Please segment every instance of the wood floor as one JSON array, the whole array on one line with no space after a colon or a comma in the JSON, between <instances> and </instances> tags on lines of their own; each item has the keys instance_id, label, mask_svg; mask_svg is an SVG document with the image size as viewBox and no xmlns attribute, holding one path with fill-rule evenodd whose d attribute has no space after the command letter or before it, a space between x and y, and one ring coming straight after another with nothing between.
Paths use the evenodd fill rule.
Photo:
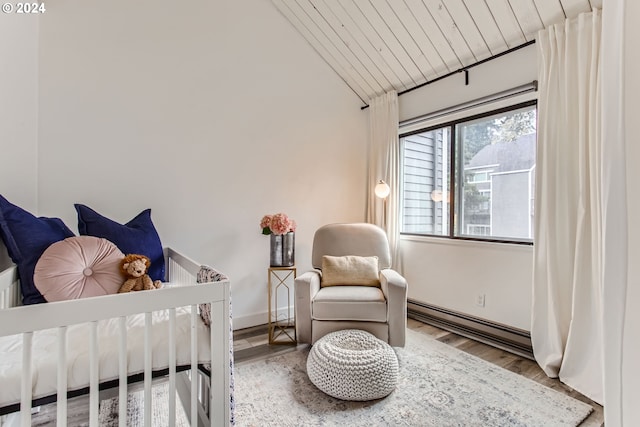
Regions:
<instances>
[{"instance_id":1,"label":"wood floor","mask_svg":"<svg viewBox=\"0 0 640 427\"><path fill-rule=\"evenodd\" d=\"M548 378L539 366L533 361L490 346L420 322L412 319L408 319L408 329L433 337L439 341L478 357L503 368L535 381L543 385L589 404L595 409L592 413L579 427L598 427L603 426L603 407L555 379ZM235 363L239 364L249 361L273 356L285 352L298 350L294 345L268 345L268 339L266 327L255 327L234 332L234 341Z\"/></svg>"},{"instance_id":2,"label":"wood floor","mask_svg":"<svg viewBox=\"0 0 640 427\"><path fill-rule=\"evenodd\" d=\"M579 427L598 427L603 426L603 407L555 379L548 378L535 362L530 360L423 323L409 318L408 329L433 337L439 341L466 352L513 372L535 381L543 385L587 403L595 409L592 413ZM265 358L291 351L296 351L305 346L281 345L269 345L266 326L262 326L235 331L234 338L235 364L241 364L253 360ZM87 425L88 417L87 409L88 397L84 396L70 400L68 409L69 425L78 426ZM41 407L38 413L33 414L32 422L34 426L55 426L55 404L45 406Z\"/></svg>"}]
</instances>

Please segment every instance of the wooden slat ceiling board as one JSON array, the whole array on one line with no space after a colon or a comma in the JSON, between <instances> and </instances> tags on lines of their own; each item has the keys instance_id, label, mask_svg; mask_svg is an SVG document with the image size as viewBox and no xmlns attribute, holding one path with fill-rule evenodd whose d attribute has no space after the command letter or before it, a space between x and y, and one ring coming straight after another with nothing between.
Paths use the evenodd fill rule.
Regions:
<instances>
[{"instance_id":1,"label":"wooden slat ceiling board","mask_svg":"<svg viewBox=\"0 0 640 427\"><path fill-rule=\"evenodd\" d=\"M485 1L496 21L498 26L506 41L509 48L522 44L526 41L525 36L519 23L508 0L485 0Z\"/></svg>"},{"instance_id":2,"label":"wooden slat ceiling board","mask_svg":"<svg viewBox=\"0 0 640 427\"><path fill-rule=\"evenodd\" d=\"M545 27L545 28L550 25L561 22L563 21L565 17L563 8L560 0L553 1L543 0L535 0L535 4L539 14L541 20Z\"/></svg>"},{"instance_id":3,"label":"wooden slat ceiling board","mask_svg":"<svg viewBox=\"0 0 640 427\"><path fill-rule=\"evenodd\" d=\"M589 0L563 0L561 1L566 16L569 17L577 16L579 14L591 10L591 5Z\"/></svg>"},{"instance_id":4,"label":"wooden slat ceiling board","mask_svg":"<svg viewBox=\"0 0 640 427\"><path fill-rule=\"evenodd\" d=\"M374 28L374 30L381 38L387 47L400 62L409 74L415 86L426 79L423 73L417 66L409 54L407 50L400 42L400 36L396 35L386 23L369 0L359 1L353 1Z\"/></svg>"},{"instance_id":5,"label":"wooden slat ceiling board","mask_svg":"<svg viewBox=\"0 0 640 427\"><path fill-rule=\"evenodd\" d=\"M273 4L365 104L372 98L390 90L404 91L534 39L539 30L596 8L601 8L603 0L272 0Z\"/></svg>"},{"instance_id":6,"label":"wooden slat ceiling board","mask_svg":"<svg viewBox=\"0 0 640 427\"><path fill-rule=\"evenodd\" d=\"M400 60L394 54L369 21L353 1L343 2L341 5L353 24L353 31L358 33L369 42L374 51L379 53L381 58L375 58L382 64L381 67L388 67L389 70L386 75L389 76L390 80L396 82L395 87L398 89L403 87L406 89L416 85L411 76Z\"/></svg>"},{"instance_id":7,"label":"wooden slat ceiling board","mask_svg":"<svg viewBox=\"0 0 640 427\"><path fill-rule=\"evenodd\" d=\"M492 54L496 54L504 51L508 49L507 43L495 19L487 5L484 1L472 0L464 0L464 4L472 17L480 32L485 42L488 46Z\"/></svg>"},{"instance_id":8,"label":"wooden slat ceiling board","mask_svg":"<svg viewBox=\"0 0 640 427\"><path fill-rule=\"evenodd\" d=\"M379 15L393 33L402 47L407 53L419 71L418 75L413 76L416 83L420 84L427 80L426 76L435 74L435 70L427 58L406 28L406 27L400 20L389 5L386 0L370 0L376 13ZM361 2L361 7L366 2Z\"/></svg>"},{"instance_id":9,"label":"wooden slat ceiling board","mask_svg":"<svg viewBox=\"0 0 640 427\"><path fill-rule=\"evenodd\" d=\"M376 90L376 92L388 90L392 86L386 76L381 72L380 68L371 58L352 34L356 33L343 23L327 5L324 0L319 0L314 3L317 12L326 20L326 24L336 33L334 37L339 38L338 45L345 44L344 49L348 51L349 56L358 62L368 74L362 73ZM312 14L316 12L312 9L307 13Z\"/></svg>"},{"instance_id":10,"label":"wooden slat ceiling board","mask_svg":"<svg viewBox=\"0 0 640 427\"><path fill-rule=\"evenodd\" d=\"M434 29L438 28L434 19L421 0L405 0L405 3L408 7L411 13L419 24L425 35L429 39L436 49L450 72L463 66L459 58L446 38L441 31L435 31Z\"/></svg>"},{"instance_id":11,"label":"wooden slat ceiling board","mask_svg":"<svg viewBox=\"0 0 640 427\"><path fill-rule=\"evenodd\" d=\"M533 0L520 0L518 1L513 1L511 5L514 12L526 39L530 40L534 39L536 34L543 26L539 13Z\"/></svg>"},{"instance_id":12,"label":"wooden slat ceiling board","mask_svg":"<svg viewBox=\"0 0 640 427\"><path fill-rule=\"evenodd\" d=\"M451 19L450 23L464 41L471 51L476 62L487 57L491 56L490 50L479 30L477 25L462 0L448 0L442 3L443 7L439 10L446 10L447 14Z\"/></svg>"},{"instance_id":13,"label":"wooden slat ceiling board","mask_svg":"<svg viewBox=\"0 0 640 427\"><path fill-rule=\"evenodd\" d=\"M418 21L405 2L401 1L389 2L392 11L397 17L396 25L399 23L403 24L409 34L424 56L428 60L433 73L437 75L443 72L447 72L448 68L446 64L432 41L428 37Z\"/></svg>"}]
</instances>

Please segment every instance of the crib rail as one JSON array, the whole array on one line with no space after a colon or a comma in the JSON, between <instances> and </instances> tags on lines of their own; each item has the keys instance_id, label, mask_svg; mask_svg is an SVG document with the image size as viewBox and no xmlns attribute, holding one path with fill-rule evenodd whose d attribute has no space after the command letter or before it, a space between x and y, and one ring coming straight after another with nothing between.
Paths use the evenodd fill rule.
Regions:
<instances>
[{"instance_id":1,"label":"crib rail","mask_svg":"<svg viewBox=\"0 0 640 427\"><path fill-rule=\"evenodd\" d=\"M210 348L211 364L210 395L206 406L209 410L208 425L227 425L230 417L229 377L230 373L229 312L229 281L225 281L196 284L195 276L200 266L188 258L170 249L165 249L168 268L167 276L170 286L154 291L138 292L18 307L14 290L17 286L15 267L0 273L0 319L0 337L22 334L22 378L20 408L20 421L22 426L31 426L32 386L32 343L34 332L49 329L57 329L57 343L58 361L66 361L67 343L67 329L73 325L89 323L89 402L90 426L98 426L100 373L97 332L98 322L107 319L119 319L119 378L118 385L120 425L124 426L126 422L127 380L127 331L125 322L128 316L144 313L144 354L139 356L144 358L144 414L145 426L151 426L152 350L151 338L152 312L168 309L169 317L169 374L169 425L173 426L175 422L176 382L176 328L175 317L177 307L191 307L191 363L192 391L196 391L198 366L196 323L200 321L198 317L198 305L204 303L211 304ZM67 363L57 363L57 425L66 425L67 415ZM191 410L186 411L190 416L191 425L198 425L198 392L191 392Z\"/></svg>"},{"instance_id":2,"label":"crib rail","mask_svg":"<svg viewBox=\"0 0 640 427\"><path fill-rule=\"evenodd\" d=\"M17 267L13 266L1 272L0 273L0 309L2 309L19 306L21 303L21 296L17 272Z\"/></svg>"}]
</instances>

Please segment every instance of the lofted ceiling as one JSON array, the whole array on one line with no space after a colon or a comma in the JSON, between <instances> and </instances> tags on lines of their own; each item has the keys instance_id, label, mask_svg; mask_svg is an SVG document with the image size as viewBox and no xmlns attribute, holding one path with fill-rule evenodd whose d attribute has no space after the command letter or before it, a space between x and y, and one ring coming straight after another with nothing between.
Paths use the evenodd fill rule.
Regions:
<instances>
[{"instance_id":1,"label":"lofted ceiling","mask_svg":"<svg viewBox=\"0 0 640 427\"><path fill-rule=\"evenodd\" d=\"M276 7L366 105L370 99L390 90L404 91L526 43L534 39L538 30L602 6L602 0L272 0Z\"/></svg>"}]
</instances>

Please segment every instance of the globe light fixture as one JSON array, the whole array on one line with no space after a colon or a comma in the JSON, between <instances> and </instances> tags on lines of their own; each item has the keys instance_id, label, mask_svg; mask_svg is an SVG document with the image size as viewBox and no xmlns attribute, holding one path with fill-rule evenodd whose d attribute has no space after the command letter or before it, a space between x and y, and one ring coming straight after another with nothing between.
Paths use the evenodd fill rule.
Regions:
<instances>
[{"instance_id":1,"label":"globe light fixture","mask_svg":"<svg viewBox=\"0 0 640 427\"><path fill-rule=\"evenodd\" d=\"M378 198L385 199L389 196L390 192L390 188L388 184L382 180L379 180L378 184L376 185L374 190L375 194Z\"/></svg>"},{"instance_id":2,"label":"globe light fixture","mask_svg":"<svg viewBox=\"0 0 640 427\"><path fill-rule=\"evenodd\" d=\"M390 193L390 188L388 184L382 180L379 180L378 184L374 187L374 192L377 197L383 200L383 225L386 229L387 221L387 198Z\"/></svg>"}]
</instances>

